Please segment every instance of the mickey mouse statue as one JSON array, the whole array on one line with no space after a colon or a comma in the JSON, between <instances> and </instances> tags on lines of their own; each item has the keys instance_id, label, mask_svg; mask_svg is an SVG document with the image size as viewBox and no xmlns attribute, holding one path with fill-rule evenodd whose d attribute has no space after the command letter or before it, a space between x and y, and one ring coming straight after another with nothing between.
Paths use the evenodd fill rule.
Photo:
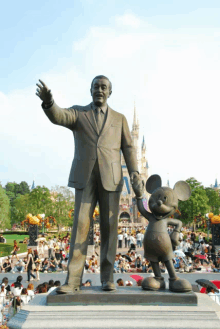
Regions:
<instances>
[{"instance_id":1,"label":"mickey mouse statue","mask_svg":"<svg viewBox=\"0 0 220 329\"><path fill-rule=\"evenodd\" d=\"M146 210L143 205L143 187L141 192L133 186L134 191L136 194L138 208L140 213L149 221L144 238L144 257L150 261L155 276L145 278L142 282L142 288L145 290L154 290L165 289L165 283L164 279L161 275L161 271L159 266L159 262L164 262L169 274L169 290L176 292L188 292L192 290L192 287L188 280L177 278L172 259L174 258L173 247L179 245L179 234L182 227L182 222L176 219L170 218L178 208L178 199L184 201L190 198L191 192L190 187L185 181L179 181L175 184L174 189L167 187L162 187L162 182L159 175L151 175L146 183L146 191L151 194L149 201L149 208L151 213ZM168 225L171 225L175 227L170 236L167 230Z\"/></svg>"}]
</instances>

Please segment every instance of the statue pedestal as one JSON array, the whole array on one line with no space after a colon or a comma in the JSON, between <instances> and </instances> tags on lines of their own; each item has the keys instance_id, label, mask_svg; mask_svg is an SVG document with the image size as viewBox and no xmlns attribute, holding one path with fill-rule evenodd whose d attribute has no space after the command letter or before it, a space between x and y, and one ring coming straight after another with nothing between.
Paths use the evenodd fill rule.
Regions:
<instances>
[{"instance_id":1,"label":"statue pedestal","mask_svg":"<svg viewBox=\"0 0 220 329\"><path fill-rule=\"evenodd\" d=\"M174 293L168 290L160 291L144 291L141 287L137 286L129 286L117 287L117 289L113 291L103 291L100 286L93 286L89 287L81 287L81 290L78 292L70 294L57 294L55 290L47 296L47 305L53 306L62 305L160 305L167 306L171 305L190 306L197 306L197 296L194 292L184 293Z\"/></svg>"},{"instance_id":2,"label":"statue pedestal","mask_svg":"<svg viewBox=\"0 0 220 329\"><path fill-rule=\"evenodd\" d=\"M196 293L196 298L198 301L198 305L184 306L181 302L179 296L184 294L175 294L176 302L179 297L179 303L173 303L169 302L167 292L155 293L163 299L163 294L167 295L166 300L169 304L163 305L161 298L159 304L151 305L135 305L136 299L132 303L132 300L137 291L134 287L127 287L124 291L128 291L127 295L124 294L125 300L121 304L122 298L116 305L110 305L108 301L113 296L122 296L121 289L117 290L121 292L103 292L103 296L101 297L102 292L95 289L95 294L102 299L102 306L98 303L95 305L89 305L89 301L93 294L90 287L86 287L88 293L87 304L71 306L61 302L59 306L47 306L47 297L50 301L55 295L39 294L27 305L23 306L21 310L8 323L9 329L18 329L22 328L35 329L45 328L50 329L90 328L95 329L107 328L116 329L141 329L146 328L169 329L173 328L196 329L220 329L220 306L216 303L206 294ZM139 291L139 296L145 295ZM69 299L60 295L62 299ZM84 291L81 295L87 295ZM150 292L152 299L154 294ZM195 301L195 297L191 298ZM145 301L149 298L146 297Z\"/></svg>"}]
</instances>

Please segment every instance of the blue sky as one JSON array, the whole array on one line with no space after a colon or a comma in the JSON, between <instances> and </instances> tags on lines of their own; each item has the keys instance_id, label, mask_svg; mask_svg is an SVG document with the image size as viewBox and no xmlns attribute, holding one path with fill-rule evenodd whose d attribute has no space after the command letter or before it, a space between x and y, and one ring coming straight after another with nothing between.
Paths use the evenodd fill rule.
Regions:
<instances>
[{"instance_id":1,"label":"blue sky","mask_svg":"<svg viewBox=\"0 0 220 329\"><path fill-rule=\"evenodd\" d=\"M85 105L91 101L89 90L92 78L98 74L106 74L113 83L113 93L109 101L111 107L127 116L130 127L132 122L133 106L135 100L141 126L140 137L145 136L150 173L159 173L165 183L168 178L173 186L177 180L194 176L206 186L213 184L216 177L220 181L218 142L219 138L218 127L220 118L219 109L220 43L220 1L165 1L113 1L38 1L4 2L1 7L0 35L1 39L0 64L0 105L3 113L0 125L0 180L4 186L9 181L27 181L30 185L35 178L36 184L49 186L66 185L74 152L74 142L71 133L63 128L52 125L41 110L40 101L35 95L35 84L39 78L46 82L52 90L55 100L60 106Z\"/></svg>"}]
</instances>

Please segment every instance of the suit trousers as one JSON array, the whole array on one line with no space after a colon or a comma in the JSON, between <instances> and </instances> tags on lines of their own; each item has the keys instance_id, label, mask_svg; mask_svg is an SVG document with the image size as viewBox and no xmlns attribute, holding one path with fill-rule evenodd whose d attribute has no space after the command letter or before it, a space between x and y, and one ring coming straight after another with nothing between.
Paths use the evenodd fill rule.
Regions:
<instances>
[{"instance_id":1,"label":"suit trousers","mask_svg":"<svg viewBox=\"0 0 220 329\"><path fill-rule=\"evenodd\" d=\"M100 225L101 241L100 268L101 282L105 281L109 281L113 282L113 271L117 245L117 237L118 219L120 191L114 192L105 190L102 185L99 168L98 161L96 161L90 178L85 188L75 190L75 204L74 219L71 238L68 267L68 272L66 280L66 284L76 286L80 286L82 283L82 278L87 251L90 223L93 225L93 213L98 200L100 212Z\"/></svg>"}]
</instances>

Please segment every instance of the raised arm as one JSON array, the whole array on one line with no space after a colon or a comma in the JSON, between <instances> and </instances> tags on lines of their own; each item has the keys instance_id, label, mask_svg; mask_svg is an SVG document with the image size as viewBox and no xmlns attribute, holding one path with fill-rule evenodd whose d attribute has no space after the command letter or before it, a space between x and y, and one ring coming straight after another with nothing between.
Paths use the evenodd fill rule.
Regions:
<instances>
[{"instance_id":1,"label":"raised arm","mask_svg":"<svg viewBox=\"0 0 220 329\"><path fill-rule=\"evenodd\" d=\"M77 120L78 116L78 111L72 108L67 109L63 108L61 108L54 102L53 97L51 91L47 86L42 80L39 80L40 83L37 83L37 87L36 95L43 101L42 106L43 109L45 113L51 122L57 125L60 125L70 129L71 130L73 130Z\"/></svg>"},{"instance_id":2,"label":"raised arm","mask_svg":"<svg viewBox=\"0 0 220 329\"><path fill-rule=\"evenodd\" d=\"M137 199L137 206L139 211L144 217L150 221L151 217L151 213L147 211L144 207L143 203L143 199L142 198L140 199L141 198Z\"/></svg>"}]
</instances>

